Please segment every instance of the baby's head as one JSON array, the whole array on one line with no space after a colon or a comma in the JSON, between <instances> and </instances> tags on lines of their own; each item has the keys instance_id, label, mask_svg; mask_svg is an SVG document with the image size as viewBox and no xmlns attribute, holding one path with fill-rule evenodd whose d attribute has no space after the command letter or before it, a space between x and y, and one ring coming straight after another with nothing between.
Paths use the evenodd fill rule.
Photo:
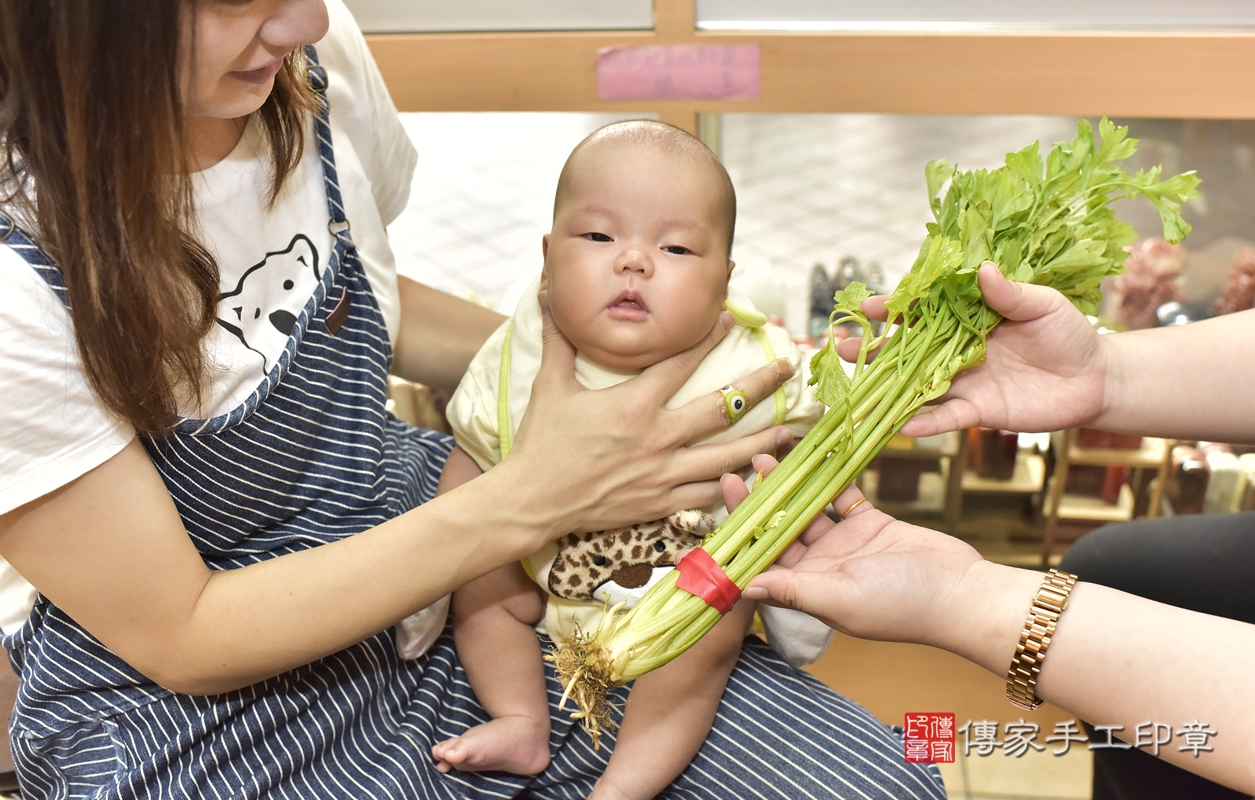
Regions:
<instances>
[{"instance_id":1,"label":"baby's head","mask_svg":"<svg viewBox=\"0 0 1255 800\"><path fill-rule=\"evenodd\" d=\"M581 142L569 157L558 180L552 230L543 240L545 271L554 322L585 357L607 369L624 372L636 371L691 347L710 331L723 307L733 262L729 258L735 218L735 195L726 171L706 145L676 127L653 121L629 121L603 127Z\"/></svg>"}]
</instances>

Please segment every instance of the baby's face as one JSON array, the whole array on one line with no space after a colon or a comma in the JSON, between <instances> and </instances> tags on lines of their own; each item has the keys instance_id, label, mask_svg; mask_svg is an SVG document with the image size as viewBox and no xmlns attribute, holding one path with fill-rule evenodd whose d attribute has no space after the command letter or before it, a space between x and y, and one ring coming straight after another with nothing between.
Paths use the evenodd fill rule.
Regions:
<instances>
[{"instance_id":1,"label":"baby's face","mask_svg":"<svg viewBox=\"0 0 1255 800\"><path fill-rule=\"evenodd\" d=\"M556 324L582 354L603 368L625 372L642 369L693 346L710 331L723 307L732 262L728 258L728 232L720 220L720 192L707 167L681 156L660 152L653 147L603 143L585 152L556 211L553 229L544 242L550 306Z\"/></svg>"}]
</instances>

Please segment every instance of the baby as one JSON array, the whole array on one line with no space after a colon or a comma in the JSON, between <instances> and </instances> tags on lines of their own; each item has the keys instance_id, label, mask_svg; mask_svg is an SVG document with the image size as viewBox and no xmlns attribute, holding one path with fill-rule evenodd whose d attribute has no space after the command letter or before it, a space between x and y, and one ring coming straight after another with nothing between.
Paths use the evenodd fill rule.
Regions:
<instances>
[{"instance_id":1,"label":"baby","mask_svg":"<svg viewBox=\"0 0 1255 800\"><path fill-rule=\"evenodd\" d=\"M805 387L798 353L784 330L766 324L763 315L727 297L736 202L731 181L713 154L694 137L661 122L635 121L606 126L589 136L572 152L559 177L551 232L543 238L544 270L553 320L578 351L576 377L590 389L606 388L694 345L709 332L726 305L738 322L671 401L672 406L715 391L778 357L788 357L796 374L771 397L746 412L730 392L729 414L737 422L716 438L730 438L783 423L801 436L824 411ZM532 627L543 620L545 633L557 642L595 628L606 601L632 603L671 568L678 550L697 545L713 521L707 510L690 511L616 531L570 534L522 563L505 566L461 588L453 597L454 638L469 681L492 720L432 748L441 770L501 770L526 775L543 771L549 762L550 715L539 643ZM756 610L753 603L742 600L698 644L669 664L638 679L632 688L608 766L592 797L647 798L655 796L683 771L709 733L726 683ZM534 290L480 351L451 401L447 412L458 443L440 488L447 492L464 475L488 469L505 457L526 408L541 349L541 317ZM829 632L818 623L779 637L777 632L797 619L772 623L763 616L769 641L795 664L822 654Z\"/></svg>"}]
</instances>

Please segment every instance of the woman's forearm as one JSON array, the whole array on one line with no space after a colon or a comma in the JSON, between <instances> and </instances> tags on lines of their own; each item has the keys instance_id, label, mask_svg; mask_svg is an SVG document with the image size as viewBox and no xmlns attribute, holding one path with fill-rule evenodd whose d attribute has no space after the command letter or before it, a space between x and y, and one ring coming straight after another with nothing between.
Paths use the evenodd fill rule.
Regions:
<instances>
[{"instance_id":1,"label":"woman's forearm","mask_svg":"<svg viewBox=\"0 0 1255 800\"><path fill-rule=\"evenodd\" d=\"M1113 334L1101 337L1107 360L1106 387L1102 412L1091 424L1106 430L1183 439L1237 442L1255 442L1255 370L1250 359L1255 351L1255 309L1176 327Z\"/></svg>"},{"instance_id":2,"label":"woman's forearm","mask_svg":"<svg viewBox=\"0 0 1255 800\"><path fill-rule=\"evenodd\" d=\"M686 447L725 426L722 399L713 393L671 410L665 403L731 325L726 313L703 341L618 386L596 392L583 389L574 378L574 349L558 335L545 336L545 358L533 384L532 400L509 456L487 474L402 516L358 535L227 572L211 571L192 542L166 485L138 440L71 482L0 517L0 553L43 594L136 669L170 688L187 693L217 692L242 686L321 657L378 632L462 584L571 531L603 530L709 503L718 491L717 475L739 468L752 454L772 450L790 435L774 427L730 442ZM765 398L790 372L775 363L754 372L735 384L754 402ZM205 486L205 502L213 502L213 487Z\"/></svg>"},{"instance_id":3,"label":"woman's forearm","mask_svg":"<svg viewBox=\"0 0 1255 800\"><path fill-rule=\"evenodd\" d=\"M1037 686L1037 695L1095 725L1116 726L1114 736L1132 744L1141 725L1144 747L1155 722L1171 726L1174 734L1197 720L1216 734L1207 738L1206 745L1215 748L1196 757L1184 738L1175 736L1158 750L1161 757L1224 784L1255 793L1255 687L1248 674L1255 659L1255 626L1160 604L1083 581L1074 588L1047 652ZM973 565L946 618L950 621L931 643L962 655L1001 677L1006 674L1035 593L1043 577L1039 573L981 562Z\"/></svg>"},{"instance_id":4,"label":"woman's forearm","mask_svg":"<svg viewBox=\"0 0 1255 800\"><path fill-rule=\"evenodd\" d=\"M484 342L505 318L493 311L406 278L400 277L399 284L402 311L392 371L401 378L438 388L452 389L457 386L472 359Z\"/></svg>"},{"instance_id":5,"label":"woman's forearm","mask_svg":"<svg viewBox=\"0 0 1255 800\"><path fill-rule=\"evenodd\" d=\"M167 688L189 694L216 693L245 686L338 651L373 634L433 602L470 579L524 555L563 532L551 497L542 496L531 480L517 479L511 467L499 468L379 526L343 540L231 570L210 571L191 542L166 489L138 441L68 486L0 518L2 554L40 591L136 669Z\"/></svg>"},{"instance_id":6,"label":"woman's forearm","mask_svg":"<svg viewBox=\"0 0 1255 800\"><path fill-rule=\"evenodd\" d=\"M202 693L243 686L340 650L432 603L467 582L533 550L518 543L538 540L539 521L524 522L516 513L502 513L506 504L491 502L511 493L500 479L505 473L482 479L426 503L408 513L348 539L237 570L213 573L183 631L185 660L180 670L193 680L181 690ZM194 673L202 653L222 661L197 678ZM249 630L235 631L228 620L244 621ZM253 647L253 652L240 650L241 641ZM256 615L253 610L264 605L266 614Z\"/></svg>"}]
</instances>

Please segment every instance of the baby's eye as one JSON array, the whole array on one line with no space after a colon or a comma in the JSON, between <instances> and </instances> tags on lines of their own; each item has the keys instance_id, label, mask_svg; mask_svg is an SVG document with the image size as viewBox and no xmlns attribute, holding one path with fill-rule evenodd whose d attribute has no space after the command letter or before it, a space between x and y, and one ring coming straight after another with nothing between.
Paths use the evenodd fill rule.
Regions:
<instances>
[{"instance_id":1,"label":"baby's eye","mask_svg":"<svg viewBox=\"0 0 1255 800\"><path fill-rule=\"evenodd\" d=\"M663 251L671 254L680 255L692 254L691 250L685 247L677 245L672 245L670 246L663 246Z\"/></svg>"},{"instance_id":2,"label":"baby's eye","mask_svg":"<svg viewBox=\"0 0 1255 800\"><path fill-rule=\"evenodd\" d=\"M606 234L597 232L584 233L584 237L595 242L610 242L614 240Z\"/></svg>"}]
</instances>

